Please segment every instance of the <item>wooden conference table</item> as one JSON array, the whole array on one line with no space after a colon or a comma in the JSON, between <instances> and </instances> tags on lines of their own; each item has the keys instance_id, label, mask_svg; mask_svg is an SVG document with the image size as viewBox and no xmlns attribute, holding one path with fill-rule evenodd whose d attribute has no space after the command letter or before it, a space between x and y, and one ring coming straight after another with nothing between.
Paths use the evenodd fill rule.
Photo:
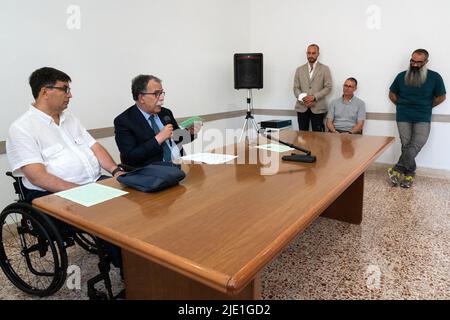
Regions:
<instances>
[{"instance_id":1,"label":"wooden conference table","mask_svg":"<svg viewBox=\"0 0 450 320\"><path fill-rule=\"evenodd\" d=\"M280 161L277 174L261 175L261 169L268 166L263 164L238 164L244 157L249 161L252 147L244 144L234 146L234 151L245 150L249 153L234 164L214 165L182 164L187 176L178 186L156 193L143 193L123 186L114 179L108 179L99 183L128 191L128 194L91 207L85 207L55 195L46 196L33 201L33 205L53 216L118 245L122 248L127 299L256 299L260 297L260 271L290 243L294 238L320 215L356 224L362 221L364 171L393 141L394 137L382 137L289 131L281 133L282 140L310 149L317 158L317 163L299 163ZM277 154L261 150L258 160L269 154L277 158L290 153ZM216 152L231 152L225 148Z\"/></svg>"}]
</instances>

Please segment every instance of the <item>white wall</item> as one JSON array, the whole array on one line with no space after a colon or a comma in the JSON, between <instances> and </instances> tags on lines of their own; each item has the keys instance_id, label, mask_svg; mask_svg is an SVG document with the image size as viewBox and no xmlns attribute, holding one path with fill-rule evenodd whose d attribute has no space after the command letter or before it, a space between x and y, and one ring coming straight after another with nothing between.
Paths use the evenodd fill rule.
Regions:
<instances>
[{"instance_id":1,"label":"white wall","mask_svg":"<svg viewBox=\"0 0 450 320\"><path fill-rule=\"evenodd\" d=\"M249 1L233 0L132 0L128 1L48 0L35 1L15 0L0 0L0 104L1 108L0 127L0 141L6 140L9 124L28 109L28 105L33 99L27 82L31 71L46 65L66 71L72 78L73 98L69 107L87 128L111 127L114 117L132 104L130 86L132 77L140 73L154 74L162 78L164 87L167 92L166 103L177 117L222 112L244 108L245 98L233 88L233 54L240 51L247 52L249 45ZM0 156L0 208L4 207L15 198L11 182L3 173L10 168L5 154ZM68 29L67 22L75 22L73 12L66 13L71 4L80 8L80 29ZM118 160L116 147L113 138L100 140ZM217 125L222 127L231 125L232 119Z\"/></svg>"},{"instance_id":2,"label":"white wall","mask_svg":"<svg viewBox=\"0 0 450 320\"><path fill-rule=\"evenodd\" d=\"M450 46L442 41L442 33L450 28L450 21L446 15L450 10L450 2L435 0L426 5L433 14L422 14L423 1L415 0L406 1L360 0L333 1L327 0L306 1L290 0L251 0L251 28L250 39L252 51L264 53L265 65L265 81L263 90L255 92L266 106L282 108L294 105L295 101L292 90L293 78L296 67L306 62L306 46L311 43L317 43L321 48L320 61L330 66L334 83L333 97L341 93L341 85L347 77L353 76L360 81L358 95L366 98L369 112L395 112L394 108L387 98L388 89L398 72L403 71L408 66L411 51L422 46L430 51L430 62L428 66L441 74L450 89L450 66L447 62L450 51ZM365 12L372 5L376 5L380 10L380 30L367 28L367 24L372 15ZM450 114L450 103L446 102L434 111L441 114Z\"/></svg>"},{"instance_id":3,"label":"white wall","mask_svg":"<svg viewBox=\"0 0 450 320\"><path fill-rule=\"evenodd\" d=\"M427 2L416 0L348 0L340 1L322 0L310 1L288 0L250 0L251 29L250 34L251 52L264 52L264 89L254 92L254 101L257 108L280 109L294 108L295 100L292 88L294 72L299 65L306 63L306 46L311 43L317 43L321 49L319 60L331 68L334 88L330 98L336 97L341 93L342 83L348 76L353 76L359 80L359 89L356 94L367 102L367 112L395 113L395 108L387 98L389 87L397 74L408 67L411 52L416 48L425 47L430 53L429 68L439 72L450 91L450 67L448 60L450 53L450 44L443 40L450 27L448 16L450 9L450 2L443 0L434 0ZM429 141L417 159L418 166L450 170L450 148L446 148L450 131L450 123L433 123ZM380 121L368 121L365 134L390 135L398 136L394 122ZM379 161L394 163L400 154L400 148L398 138L395 144ZM450 114L450 98L442 105L434 109L435 114Z\"/></svg>"},{"instance_id":4,"label":"white wall","mask_svg":"<svg viewBox=\"0 0 450 320\"><path fill-rule=\"evenodd\" d=\"M32 71L46 65L58 68L68 73L72 77L73 98L69 107L87 128L111 127L114 117L133 103L130 91L131 79L139 73L149 73L161 77L166 91L166 103L177 117L228 111L242 108L241 98L233 87L233 52L249 50L249 2L238 0L133 0L129 1L47 0L36 1L14 0L1 0L0 17L0 104L2 111L0 122L0 141L6 139L9 124L27 109L32 98L27 79ZM72 3L80 7L80 29L68 30L67 21L72 22L73 14L65 12Z\"/></svg>"}]
</instances>

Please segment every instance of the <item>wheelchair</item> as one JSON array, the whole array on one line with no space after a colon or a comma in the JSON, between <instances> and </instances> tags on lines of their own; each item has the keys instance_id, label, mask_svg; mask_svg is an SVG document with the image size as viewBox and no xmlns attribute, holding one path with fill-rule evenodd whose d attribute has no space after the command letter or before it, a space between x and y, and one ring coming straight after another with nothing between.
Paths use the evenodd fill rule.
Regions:
<instances>
[{"instance_id":1,"label":"wheelchair","mask_svg":"<svg viewBox=\"0 0 450 320\"><path fill-rule=\"evenodd\" d=\"M15 177L10 171L5 174L14 179L13 186L19 199L5 208L0 215L0 266L6 276L14 286L26 293L40 297L48 296L57 292L64 284L67 278L68 258L66 249L73 246L78 245L89 253L98 255L99 259L98 266L100 273L87 282L89 300L100 300L124 298L125 293L124 289L117 295L113 294L111 281L109 275L111 259L97 237L91 235L51 217L35 208L25 200L24 188L20 177ZM97 290L94 286L103 280L107 293Z\"/></svg>"}]
</instances>

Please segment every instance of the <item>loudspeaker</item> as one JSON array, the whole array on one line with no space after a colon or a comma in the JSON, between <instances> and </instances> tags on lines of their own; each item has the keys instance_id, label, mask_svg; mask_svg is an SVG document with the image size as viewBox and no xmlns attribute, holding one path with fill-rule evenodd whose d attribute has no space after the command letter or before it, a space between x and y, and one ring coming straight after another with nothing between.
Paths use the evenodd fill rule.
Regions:
<instances>
[{"instance_id":1,"label":"loudspeaker","mask_svg":"<svg viewBox=\"0 0 450 320\"><path fill-rule=\"evenodd\" d=\"M263 88L263 53L238 53L234 55L234 83L235 89L259 89Z\"/></svg>"}]
</instances>

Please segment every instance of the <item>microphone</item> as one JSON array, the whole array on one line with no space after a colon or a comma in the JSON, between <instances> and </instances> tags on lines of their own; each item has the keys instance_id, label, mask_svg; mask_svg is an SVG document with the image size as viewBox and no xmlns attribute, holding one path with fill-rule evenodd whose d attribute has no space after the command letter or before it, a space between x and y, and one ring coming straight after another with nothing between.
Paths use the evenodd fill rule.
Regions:
<instances>
[{"instance_id":1,"label":"microphone","mask_svg":"<svg viewBox=\"0 0 450 320\"><path fill-rule=\"evenodd\" d=\"M167 115L165 115L162 120L162 121L164 125L171 124L171 117Z\"/></svg>"},{"instance_id":2,"label":"microphone","mask_svg":"<svg viewBox=\"0 0 450 320\"><path fill-rule=\"evenodd\" d=\"M170 116L166 115L165 115L162 120L162 122L164 126L172 123L172 121L170 120L172 120ZM172 140L173 139L169 138L169 142L168 140L170 146L172 146Z\"/></svg>"},{"instance_id":3,"label":"microphone","mask_svg":"<svg viewBox=\"0 0 450 320\"><path fill-rule=\"evenodd\" d=\"M261 132L264 136L271 140L274 140L282 144L290 147L303 152L307 154L306 155L296 154L293 153L289 156L283 156L281 160L298 162L312 163L316 162L316 156L312 155L311 156L311 151L308 150L303 148L280 140L272 137L271 135L264 132Z\"/></svg>"}]
</instances>

